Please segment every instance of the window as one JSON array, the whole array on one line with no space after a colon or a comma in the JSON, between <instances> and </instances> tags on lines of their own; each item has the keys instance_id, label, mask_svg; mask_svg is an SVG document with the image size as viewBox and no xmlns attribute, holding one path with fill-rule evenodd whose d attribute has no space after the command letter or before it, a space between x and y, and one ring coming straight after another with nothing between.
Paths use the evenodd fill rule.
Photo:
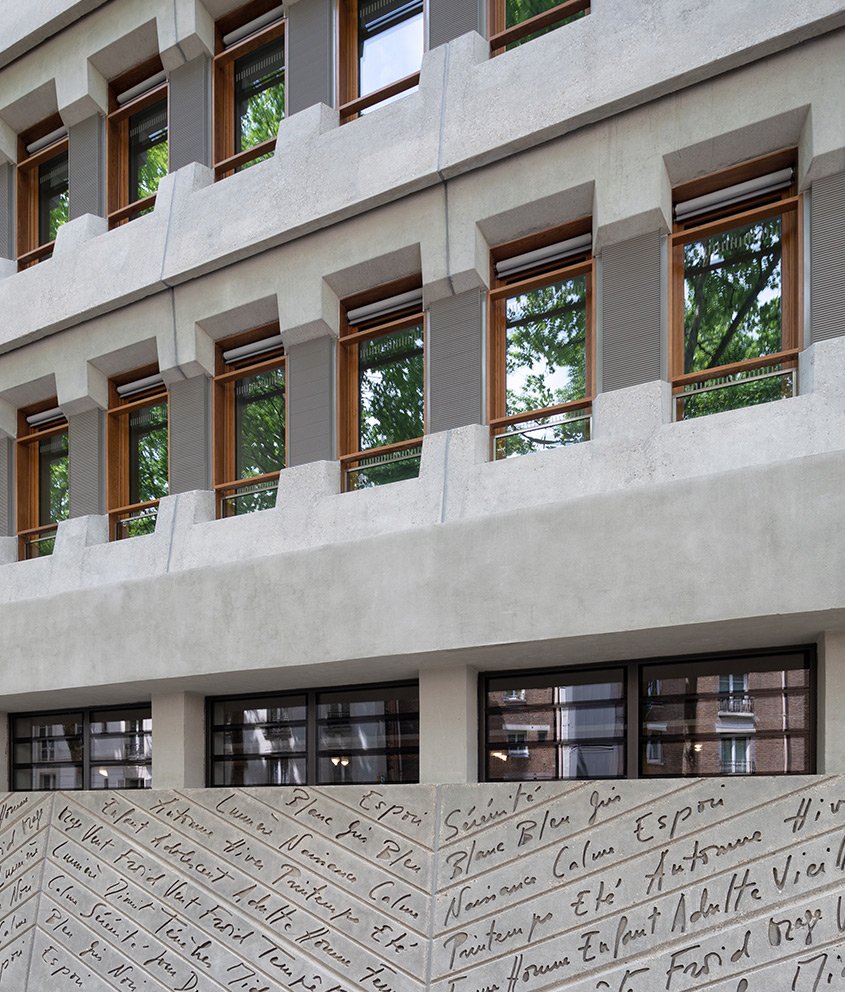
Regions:
<instances>
[{"instance_id":1,"label":"window","mask_svg":"<svg viewBox=\"0 0 845 992\"><path fill-rule=\"evenodd\" d=\"M17 251L19 269L23 269L51 256L58 228L68 220L69 204L68 148L67 129L56 115L21 136L19 142L19 159L17 171L18 207Z\"/></svg>"},{"instance_id":2,"label":"window","mask_svg":"<svg viewBox=\"0 0 845 992\"><path fill-rule=\"evenodd\" d=\"M113 81L110 94L110 112L108 116L108 224L113 227L153 210L158 185L168 171L168 91L166 77L159 58L155 57Z\"/></svg>"},{"instance_id":3,"label":"window","mask_svg":"<svg viewBox=\"0 0 845 992\"><path fill-rule=\"evenodd\" d=\"M633 663L611 668L600 667L491 674L481 678L483 740L480 776L489 781L614 778L628 775L673 777L730 774L809 774L815 770L814 648L805 648Z\"/></svg>"},{"instance_id":4,"label":"window","mask_svg":"<svg viewBox=\"0 0 845 992\"><path fill-rule=\"evenodd\" d=\"M517 47L523 43L587 15L590 10L590 0L571 0L561 3L556 0L490 0L488 13L491 50L494 54Z\"/></svg>"},{"instance_id":5,"label":"window","mask_svg":"<svg viewBox=\"0 0 845 992\"><path fill-rule=\"evenodd\" d=\"M799 254L798 250L799 200L794 187L794 152L788 150L674 189L675 224L672 239L672 323L671 367L676 420L758 404L793 395L797 387Z\"/></svg>"},{"instance_id":6,"label":"window","mask_svg":"<svg viewBox=\"0 0 845 992\"><path fill-rule=\"evenodd\" d=\"M278 324L263 327L217 346L217 373L214 382L215 450L215 488L218 504L218 516L225 517L274 507L280 471L286 466L286 420L285 359Z\"/></svg>"},{"instance_id":7,"label":"window","mask_svg":"<svg viewBox=\"0 0 845 992\"><path fill-rule=\"evenodd\" d=\"M17 449L17 498L19 558L23 560L50 555L54 549L58 523L69 516L69 480L68 425L54 398L36 407L19 413Z\"/></svg>"},{"instance_id":8,"label":"window","mask_svg":"<svg viewBox=\"0 0 845 992\"><path fill-rule=\"evenodd\" d=\"M569 779L619 777L625 773L625 683L623 670L585 670L488 677L485 682L485 718L486 734L483 775L488 781Z\"/></svg>"},{"instance_id":9,"label":"window","mask_svg":"<svg viewBox=\"0 0 845 992\"><path fill-rule=\"evenodd\" d=\"M340 345L341 462L345 489L360 489L416 477L419 472L425 423L424 377L425 323L421 309L422 294L419 288L409 290L395 283L384 295L368 294L349 301L343 309Z\"/></svg>"},{"instance_id":10,"label":"window","mask_svg":"<svg viewBox=\"0 0 845 992\"><path fill-rule=\"evenodd\" d=\"M12 789L21 791L152 788L152 724L149 704L129 707L17 715L10 717L13 746Z\"/></svg>"},{"instance_id":11,"label":"window","mask_svg":"<svg viewBox=\"0 0 845 992\"><path fill-rule=\"evenodd\" d=\"M285 114L285 24L282 7L273 1L250 4L217 24L217 53L214 59L214 158L215 178L219 179L268 158L275 149L279 125Z\"/></svg>"},{"instance_id":12,"label":"window","mask_svg":"<svg viewBox=\"0 0 845 992\"><path fill-rule=\"evenodd\" d=\"M388 102L418 86L425 42L424 13L424 0L342 0L340 10L341 57L339 110L341 123L351 120L375 106Z\"/></svg>"},{"instance_id":13,"label":"window","mask_svg":"<svg viewBox=\"0 0 845 992\"><path fill-rule=\"evenodd\" d=\"M521 239L493 252L493 288L490 293L489 412L495 458L504 458L590 439L593 386L593 265L589 219L537 238Z\"/></svg>"},{"instance_id":14,"label":"window","mask_svg":"<svg viewBox=\"0 0 845 992\"><path fill-rule=\"evenodd\" d=\"M210 751L210 784L214 786L254 786L258 785L400 783L419 781L419 725L418 686L414 683L209 700Z\"/></svg>"},{"instance_id":15,"label":"window","mask_svg":"<svg viewBox=\"0 0 845 992\"><path fill-rule=\"evenodd\" d=\"M108 467L107 490L111 540L154 533L159 500L168 494L168 396L162 378L153 367L113 380L110 384L110 407L108 411Z\"/></svg>"}]
</instances>

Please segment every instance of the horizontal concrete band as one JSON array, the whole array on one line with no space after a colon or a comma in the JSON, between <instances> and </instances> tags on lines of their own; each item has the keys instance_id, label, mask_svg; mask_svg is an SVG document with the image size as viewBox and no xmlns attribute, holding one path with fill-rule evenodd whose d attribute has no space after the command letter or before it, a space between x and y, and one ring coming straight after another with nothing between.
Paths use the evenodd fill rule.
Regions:
<instances>
[{"instance_id":1,"label":"horizontal concrete band","mask_svg":"<svg viewBox=\"0 0 845 992\"><path fill-rule=\"evenodd\" d=\"M6 881L0 894L2 980L17 992L120 991L128 987L156 992L238 988L277 992L293 989L400 992L508 989L538 992L551 986L591 992L597 988L681 992L702 987L724 992L753 988L812 989L816 975L836 988L845 947L841 877L845 867L845 781L838 777L772 779L702 779L637 782L518 783L478 786L386 786L5 794L0 805L0 864Z\"/></svg>"}]
</instances>

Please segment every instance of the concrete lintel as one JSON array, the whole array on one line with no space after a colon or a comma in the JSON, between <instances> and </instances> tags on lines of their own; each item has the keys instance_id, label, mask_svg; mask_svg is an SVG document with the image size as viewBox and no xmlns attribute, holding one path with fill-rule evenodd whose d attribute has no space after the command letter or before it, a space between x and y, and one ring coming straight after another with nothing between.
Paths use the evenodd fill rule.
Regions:
<instances>
[{"instance_id":1,"label":"concrete lintel","mask_svg":"<svg viewBox=\"0 0 845 992\"><path fill-rule=\"evenodd\" d=\"M17 410L13 404L0 398L0 439L4 436L14 438L17 436Z\"/></svg>"},{"instance_id":2,"label":"concrete lintel","mask_svg":"<svg viewBox=\"0 0 845 992\"><path fill-rule=\"evenodd\" d=\"M340 301L325 279L312 279L303 284L297 280L297 272L284 272L282 276L284 283L279 289L278 298L279 323L285 347L291 347L319 337L328 336L336 339L339 334Z\"/></svg>"},{"instance_id":3,"label":"concrete lintel","mask_svg":"<svg viewBox=\"0 0 845 992\"><path fill-rule=\"evenodd\" d=\"M155 788L199 788L205 785L204 749L196 743L205 739L205 697L199 693L177 692L161 692L152 695L152 719L155 730L152 774Z\"/></svg>"},{"instance_id":4,"label":"concrete lintel","mask_svg":"<svg viewBox=\"0 0 845 992\"><path fill-rule=\"evenodd\" d=\"M201 0L168 0L162 11L157 14L156 21L160 54L165 71L169 72L203 54L214 55L214 22Z\"/></svg>"},{"instance_id":5,"label":"concrete lintel","mask_svg":"<svg viewBox=\"0 0 845 992\"><path fill-rule=\"evenodd\" d=\"M4 120L0 119L0 164L5 164L6 162L17 163L18 153L17 136L15 132Z\"/></svg>"},{"instance_id":6,"label":"concrete lintel","mask_svg":"<svg viewBox=\"0 0 845 992\"><path fill-rule=\"evenodd\" d=\"M57 233L53 255L62 255L75 250L81 245L107 232L108 228L108 222L106 218L89 213L68 221L59 228Z\"/></svg>"},{"instance_id":7,"label":"concrete lintel","mask_svg":"<svg viewBox=\"0 0 845 992\"><path fill-rule=\"evenodd\" d=\"M59 113L65 125L71 127L98 113L107 114L109 109L109 90L108 81L91 63L88 59L72 59L61 62L56 79L56 94Z\"/></svg>"},{"instance_id":8,"label":"concrete lintel","mask_svg":"<svg viewBox=\"0 0 845 992\"><path fill-rule=\"evenodd\" d=\"M64 413L68 417L96 408L105 410L109 407L108 377L88 361L83 363L59 363L56 368L56 389L58 402Z\"/></svg>"}]
</instances>

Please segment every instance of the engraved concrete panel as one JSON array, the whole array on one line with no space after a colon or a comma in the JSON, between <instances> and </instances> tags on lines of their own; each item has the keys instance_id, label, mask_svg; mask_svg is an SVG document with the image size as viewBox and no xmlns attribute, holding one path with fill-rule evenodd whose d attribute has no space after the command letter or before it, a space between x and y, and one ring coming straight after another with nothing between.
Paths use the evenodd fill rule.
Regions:
<instances>
[{"instance_id":1,"label":"engraved concrete panel","mask_svg":"<svg viewBox=\"0 0 845 992\"><path fill-rule=\"evenodd\" d=\"M818 777L770 779L709 779L435 786L361 786L8 794L0 798L0 989L183 992L308 990L330 992L542 992L546 990L650 992L812 990L843 987L845 973L845 778Z\"/></svg>"}]
</instances>

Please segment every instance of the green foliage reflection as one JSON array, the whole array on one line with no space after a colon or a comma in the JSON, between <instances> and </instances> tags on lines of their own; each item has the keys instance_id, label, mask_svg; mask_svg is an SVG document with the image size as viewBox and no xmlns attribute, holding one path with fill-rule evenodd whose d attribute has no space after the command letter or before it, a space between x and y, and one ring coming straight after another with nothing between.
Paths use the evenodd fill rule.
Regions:
<instances>
[{"instance_id":1,"label":"green foliage reflection","mask_svg":"<svg viewBox=\"0 0 845 992\"><path fill-rule=\"evenodd\" d=\"M506 0L505 15L505 27L509 28L521 24L533 17L559 5L559 0ZM506 46L507 50L511 50L523 44L560 27L586 16L586 11L580 11Z\"/></svg>"},{"instance_id":2,"label":"green foliage reflection","mask_svg":"<svg viewBox=\"0 0 845 992\"><path fill-rule=\"evenodd\" d=\"M129 498L131 504L163 498L168 492L168 444L167 403L159 403L130 413L129 436L129 451L130 477Z\"/></svg>"}]
</instances>

